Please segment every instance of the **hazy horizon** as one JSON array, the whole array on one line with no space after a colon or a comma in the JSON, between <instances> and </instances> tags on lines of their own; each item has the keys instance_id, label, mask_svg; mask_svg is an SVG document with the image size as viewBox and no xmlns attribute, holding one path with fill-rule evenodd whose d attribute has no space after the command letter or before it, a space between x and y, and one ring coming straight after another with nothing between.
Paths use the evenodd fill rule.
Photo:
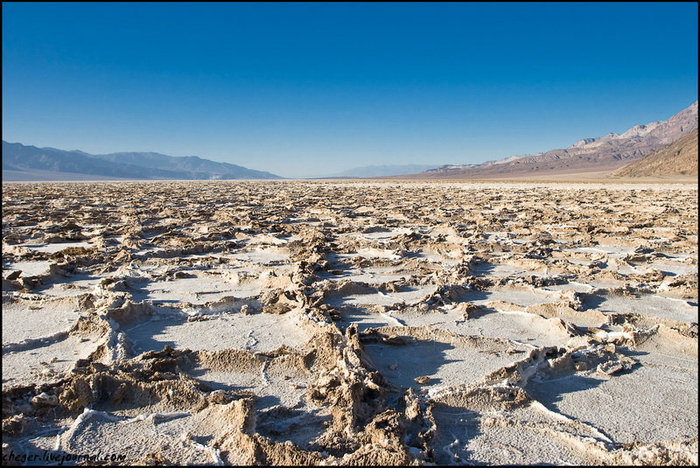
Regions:
<instances>
[{"instance_id":1,"label":"hazy horizon","mask_svg":"<svg viewBox=\"0 0 700 468\"><path fill-rule=\"evenodd\" d=\"M570 4L143 4L3 3L3 140L11 142L98 154L125 152L154 152L174 156L195 156L295 178L324 176L364 166L469 164L567 147L579 139L623 132L634 125L667 119L697 100L697 3Z\"/></svg>"}]
</instances>

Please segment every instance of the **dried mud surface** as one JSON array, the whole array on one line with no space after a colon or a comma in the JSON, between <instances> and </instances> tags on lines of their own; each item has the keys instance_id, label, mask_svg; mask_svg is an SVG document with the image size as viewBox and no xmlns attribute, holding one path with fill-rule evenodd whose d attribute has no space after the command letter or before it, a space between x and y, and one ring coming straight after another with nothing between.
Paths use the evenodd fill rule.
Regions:
<instances>
[{"instance_id":1,"label":"dried mud surface","mask_svg":"<svg viewBox=\"0 0 700 468\"><path fill-rule=\"evenodd\" d=\"M346 465L427 464L698 464L698 231L696 186L287 182L3 183L2 266L3 454L56 450L77 454L126 454L125 464L342 464Z\"/></svg>"}]
</instances>

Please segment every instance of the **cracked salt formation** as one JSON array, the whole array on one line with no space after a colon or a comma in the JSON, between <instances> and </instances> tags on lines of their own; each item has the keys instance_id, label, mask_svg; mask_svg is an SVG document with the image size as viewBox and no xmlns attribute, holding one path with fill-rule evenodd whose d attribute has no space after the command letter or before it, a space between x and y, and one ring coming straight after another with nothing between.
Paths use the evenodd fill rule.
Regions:
<instances>
[{"instance_id":1,"label":"cracked salt formation","mask_svg":"<svg viewBox=\"0 0 700 468\"><path fill-rule=\"evenodd\" d=\"M210 351L218 351L232 348L259 351L271 351L283 345L294 347L305 343L311 336L305 332L304 316L299 309L280 316L262 313L244 314L240 312L228 313L224 312L204 314L195 313L191 315L177 311L156 315L125 326L123 330L132 345L133 354L139 354L148 351L160 351L167 345L173 348ZM203 336L208 338L202 341Z\"/></svg>"},{"instance_id":2,"label":"cracked salt formation","mask_svg":"<svg viewBox=\"0 0 700 468\"><path fill-rule=\"evenodd\" d=\"M7 301L3 304L2 313L2 326L3 346L13 343L20 343L40 337L46 337L69 331L80 317L80 303L82 298L74 297L63 299L50 299L42 300L35 296L24 296L23 300Z\"/></svg>"},{"instance_id":3,"label":"cracked salt formation","mask_svg":"<svg viewBox=\"0 0 700 468\"><path fill-rule=\"evenodd\" d=\"M79 361L100 355L100 348L105 346L110 337L108 326L99 319L82 316L77 317L71 322L71 313L64 308L56 307L54 303L43 309L36 309L37 314L28 314L13 307L3 308L3 320L7 315L8 331L3 330L3 389L6 385L33 385L61 380ZM55 323L48 324L44 323L45 318L40 316L42 311ZM70 322L70 328L65 327Z\"/></svg>"},{"instance_id":4,"label":"cracked salt formation","mask_svg":"<svg viewBox=\"0 0 700 468\"><path fill-rule=\"evenodd\" d=\"M580 338L571 336L570 331L559 318L546 318L536 314L518 311L501 311L485 307L475 306L466 315L461 307L457 307L443 312L437 311L431 314L427 314L416 309L395 314L405 325L413 327L423 327L427 326L449 331L455 335L474 336L490 338L504 338L519 343L535 346L551 346L558 345L563 346Z\"/></svg>"},{"instance_id":5,"label":"cracked salt formation","mask_svg":"<svg viewBox=\"0 0 700 468\"><path fill-rule=\"evenodd\" d=\"M470 336L459 336L449 332L429 327L380 327L363 333L361 337L368 359L393 386L417 389L422 388L427 389L472 383L497 370L510 364L517 359L517 355L524 352L527 348L520 344L497 338L474 338Z\"/></svg>"},{"instance_id":6,"label":"cracked salt formation","mask_svg":"<svg viewBox=\"0 0 700 468\"><path fill-rule=\"evenodd\" d=\"M51 263L50 261L21 261L19 262L12 262L7 265L7 268L3 267L3 269L11 272L18 271L26 277L29 276L38 276L48 272L50 267Z\"/></svg>"},{"instance_id":7,"label":"cracked salt formation","mask_svg":"<svg viewBox=\"0 0 700 468\"><path fill-rule=\"evenodd\" d=\"M567 375L557 375L552 378L545 374L537 378L532 378L525 387L529 394L551 410L594 426L616 442L625 443L680 439L696 432L698 419L697 404L697 339L688 338L671 329L662 326L650 332L650 336L640 337L637 341L643 341L632 348L621 348L621 353L637 361L638 368L633 371L622 369L614 377L599 369L587 369ZM636 395L634 399L626 398L629 393Z\"/></svg>"},{"instance_id":8,"label":"cracked salt formation","mask_svg":"<svg viewBox=\"0 0 700 468\"><path fill-rule=\"evenodd\" d=\"M126 454L123 464L397 465L402 464L654 464L693 465L698 464L697 186L520 184L476 183L164 182L3 184L3 452L27 453L58 448L71 453Z\"/></svg>"},{"instance_id":9,"label":"cracked salt formation","mask_svg":"<svg viewBox=\"0 0 700 468\"><path fill-rule=\"evenodd\" d=\"M458 406L453 406L439 403L434 406L432 413L437 427L434 444L436 448L435 458L438 463L446 465L459 464L492 464L496 465L519 464L578 464L585 465L601 463L599 458L587 453L584 447L578 448L567 436L566 432L554 429L561 421L532 407L519 407L510 409L505 417L502 410L495 408L489 411L474 411Z\"/></svg>"},{"instance_id":10,"label":"cracked salt formation","mask_svg":"<svg viewBox=\"0 0 700 468\"><path fill-rule=\"evenodd\" d=\"M653 294L641 294L637 296L626 296L613 293L604 292L600 294L590 294L583 297L587 308L591 308L604 313L627 314L639 314L651 317L690 323L698 323L698 310L696 302L673 298L668 298Z\"/></svg>"}]
</instances>

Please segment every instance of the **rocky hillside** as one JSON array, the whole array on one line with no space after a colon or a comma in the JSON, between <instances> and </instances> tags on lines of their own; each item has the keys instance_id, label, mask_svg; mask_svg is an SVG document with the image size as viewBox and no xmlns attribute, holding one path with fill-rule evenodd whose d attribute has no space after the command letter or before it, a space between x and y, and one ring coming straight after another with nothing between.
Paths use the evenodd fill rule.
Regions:
<instances>
[{"instance_id":1,"label":"rocky hillside","mask_svg":"<svg viewBox=\"0 0 700 468\"><path fill-rule=\"evenodd\" d=\"M659 149L640 160L627 165L613 173L613 177L664 177L681 175L686 176L698 176L698 128L680 138L673 143Z\"/></svg>"},{"instance_id":2,"label":"rocky hillside","mask_svg":"<svg viewBox=\"0 0 700 468\"><path fill-rule=\"evenodd\" d=\"M610 133L602 137L581 139L566 149L558 149L534 155L511 157L496 161L475 165L460 165L444 166L410 176L414 178L456 179L481 179L532 176L562 173L604 171L615 170L633 161L639 160L662 147L672 143L698 127L698 101L665 121L654 122L644 125L636 125L622 134Z\"/></svg>"}]
</instances>

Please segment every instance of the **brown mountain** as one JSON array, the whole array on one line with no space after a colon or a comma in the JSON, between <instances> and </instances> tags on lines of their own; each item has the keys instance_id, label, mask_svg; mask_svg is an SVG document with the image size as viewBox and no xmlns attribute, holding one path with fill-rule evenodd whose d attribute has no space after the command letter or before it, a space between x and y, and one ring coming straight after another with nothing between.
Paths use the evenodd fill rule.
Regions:
<instances>
[{"instance_id":1,"label":"brown mountain","mask_svg":"<svg viewBox=\"0 0 700 468\"><path fill-rule=\"evenodd\" d=\"M644 125L636 125L622 134L611 133L602 137L582 139L565 149L558 149L534 155L512 157L476 165L458 165L444 166L421 173L407 176L397 176L403 178L470 179L508 178L573 173L611 171L641 159L660 148L670 144L698 127L698 101L665 121L654 122Z\"/></svg>"},{"instance_id":2,"label":"brown mountain","mask_svg":"<svg viewBox=\"0 0 700 468\"><path fill-rule=\"evenodd\" d=\"M640 160L627 165L615 171L611 176L616 177L664 177L681 175L686 176L698 176L698 128L686 134L671 144L657 150Z\"/></svg>"}]
</instances>

